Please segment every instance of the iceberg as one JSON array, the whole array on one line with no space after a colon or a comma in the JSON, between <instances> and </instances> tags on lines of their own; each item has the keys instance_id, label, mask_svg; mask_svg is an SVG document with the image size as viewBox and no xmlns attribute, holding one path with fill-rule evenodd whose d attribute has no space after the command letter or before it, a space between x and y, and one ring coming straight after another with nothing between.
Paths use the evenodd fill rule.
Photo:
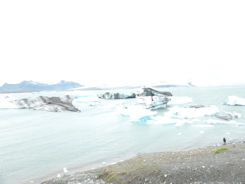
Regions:
<instances>
[{"instance_id":1,"label":"iceberg","mask_svg":"<svg viewBox=\"0 0 245 184\"><path fill-rule=\"evenodd\" d=\"M168 103L170 100L170 99L164 96L150 96L152 97L146 96L148 97L144 97L138 98L141 100L141 104L142 104L148 109L154 110L164 108L166 108Z\"/></svg>"},{"instance_id":2,"label":"iceberg","mask_svg":"<svg viewBox=\"0 0 245 184\"><path fill-rule=\"evenodd\" d=\"M160 91L150 88L143 88L141 93L137 95L140 96L173 96L172 93L171 93L167 91Z\"/></svg>"},{"instance_id":3,"label":"iceberg","mask_svg":"<svg viewBox=\"0 0 245 184\"><path fill-rule=\"evenodd\" d=\"M72 104L73 98L73 97L67 95L63 97L51 97L41 96L34 98L28 98L16 99L10 96L0 96L0 108L5 108L12 109L10 108L24 109L43 110L53 112L59 112L68 111L75 112L79 112L79 110Z\"/></svg>"},{"instance_id":4,"label":"iceberg","mask_svg":"<svg viewBox=\"0 0 245 184\"><path fill-rule=\"evenodd\" d=\"M237 119L241 117L241 114L234 112L233 113L229 112L218 112L220 113L216 113L215 116L217 118L228 121L235 119Z\"/></svg>"},{"instance_id":5,"label":"iceberg","mask_svg":"<svg viewBox=\"0 0 245 184\"><path fill-rule=\"evenodd\" d=\"M134 105L136 106L123 107L119 109L119 110L121 117L127 117L129 118L131 122L137 122L141 121L145 123L146 122L149 120L151 120L156 113L155 111L152 111L148 109L146 109L143 107L138 105Z\"/></svg>"},{"instance_id":6,"label":"iceberg","mask_svg":"<svg viewBox=\"0 0 245 184\"><path fill-rule=\"evenodd\" d=\"M8 109L19 108L13 103L11 102L15 100L16 100L13 96L7 95L1 95L0 98L0 108L3 109Z\"/></svg>"},{"instance_id":7,"label":"iceberg","mask_svg":"<svg viewBox=\"0 0 245 184\"><path fill-rule=\"evenodd\" d=\"M129 94L117 93L113 93L107 92L103 94L99 94L98 97L98 98L105 99L123 99L136 98L136 94L134 93Z\"/></svg>"},{"instance_id":8,"label":"iceberg","mask_svg":"<svg viewBox=\"0 0 245 184\"><path fill-rule=\"evenodd\" d=\"M245 106L245 98L242 98L234 96L229 96L227 101L224 103L225 105L236 106Z\"/></svg>"},{"instance_id":9,"label":"iceberg","mask_svg":"<svg viewBox=\"0 0 245 184\"><path fill-rule=\"evenodd\" d=\"M176 107L170 108L168 112L165 114L166 116L174 118L189 119L203 117L216 115L215 114L220 111L218 109L216 106L209 106L195 105L191 105L193 106L185 107Z\"/></svg>"},{"instance_id":10,"label":"iceberg","mask_svg":"<svg viewBox=\"0 0 245 184\"><path fill-rule=\"evenodd\" d=\"M60 97L52 97L40 96L36 98L30 99L25 98L25 99L16 100L15 103L21 108L31 109L36 110L44 110L52 112L59 112L68 111L75 112L79 112L79 110L75 107L74 107L72 103L73 99L71 96L67 95L62 98Z\"/></svg>"},{"instance_id":11,"label":"iceberg","mask_svg":"<svg viewBox=\"0 0 245 184\"><path fill-rule=\"evenodd\" d=\"M138 103L145 106L145 108L153 110L159 109L166 108L168 103L171 99L168 97L173 95L169 92L163 92L155 90L151 88L143 88L141 92L135 93L121 93L105 92L107 93L96 95L99 97L97 98L113 100L116 99L129 99L136 98Z\"/></svg>"}]
</instances>

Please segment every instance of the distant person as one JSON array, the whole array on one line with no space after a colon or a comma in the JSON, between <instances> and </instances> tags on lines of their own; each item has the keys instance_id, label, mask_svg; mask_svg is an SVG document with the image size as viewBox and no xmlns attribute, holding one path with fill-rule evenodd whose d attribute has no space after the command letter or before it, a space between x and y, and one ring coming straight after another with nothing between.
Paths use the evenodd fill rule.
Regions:
<instances>
[{"instance_id":1,"label":"distant person","mask_svg":"<svg viewBox=\"0 0 245 184\"><path fill-rule=\"evenodd\" d=\"M224 136L223 141L224 145L226 145L226 138Z\"/></svg>"}]
</instances>

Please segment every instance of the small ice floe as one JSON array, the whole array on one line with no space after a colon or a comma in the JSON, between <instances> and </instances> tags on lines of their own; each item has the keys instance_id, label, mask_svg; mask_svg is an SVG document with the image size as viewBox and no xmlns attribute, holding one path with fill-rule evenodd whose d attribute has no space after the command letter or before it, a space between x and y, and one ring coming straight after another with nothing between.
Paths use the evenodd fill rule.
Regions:
<instances>
[{"instance_id":1,"label":"small ice floe","mask_svg":"<svg viewBox=\"0 0 245 184\"><path fill-rule=\"evenodd\" d=\"M226 105L235 106L245 106L245 98L241 98L236 96L229 96L227 100L224 104Z\"/></svg>"},{"instance_id":2,"label":"small ice floe","mask_svg":"<svg viewBox=\"0 0 245 184\"><path fill-rule=\"evenodd\" d=\"M0 95L0 108L3 109L10 109L17 108L19 107L15 105L14 101L16 100L13 96L7 95Z\"/></svg>"},{"instance_id":3,"label":"small ice floe","mask_svg":"<svg viewBox=\"0 0 245 184\"><path fill-rule=\"evenodd\" d=\"M133 122L137 124L147 124L149 120L150 121L153 121L153 117L156 113L157 112L152 111L141 106L135 105L137 106L131 106L125 109L125 108L120 110L120 113L121 117L125 117L129 118L131 122Z\"/></svg>"},{"instance_id":4,"label":"small ice floe","mask_svg":"<svg viewBox=\"0 0 245 184\"><path fill-rule=\"evenodd\" d=\"M203 117L207 116L211 116L219 112L218 108L215 106L207 106L197 107L199 108L192 106L188 106L186 107L176 107L170 108L166 115L170 117L175 118L189 119Z\"/></svg>"},{"instance_id":5,"label":"small ice floe","mask_svg":"<svg viewBox=\"0 0 245 184\"><path fill-rule=\"evenodd\" d=\"M60 178L61 176L61 174L57 174L57 178Z\"/></svg>"},{"instance_id":6,"label":"small ice floe","mask_svg":"<svg viewBox=\"0 0 245 184\"><path fill-rule=\"evenodd\" d=\"M236 112L219 112L215 114L215 117L223 120L229 121L235 119L237 119L241 117L241 114L240 114Z\"/></svg>"},{"instance_id":7,"label":"small ice floe","mask_svg":"<svg viewBox=\"0 0 245 184\"><path fill-rule=\"evenodd\" d=\"M68 171L67 168L63 168L63 171L65 174L69 172Z\"/></svg>"},{"instance_id":8,"label":"small ice floe","mask_svg":"<svg viewBox=\"0 0 245 184\"><path fill-rule=\"evenodd\" d=\"M133 106L131 106L127 108L123 108L119 109L122 116L127 117L127 116L131 118L129 119L136 120L144 116L152 116L156 114L156 112L146 109L144 107L137 105Z\"/></svg>"}]
</instances>

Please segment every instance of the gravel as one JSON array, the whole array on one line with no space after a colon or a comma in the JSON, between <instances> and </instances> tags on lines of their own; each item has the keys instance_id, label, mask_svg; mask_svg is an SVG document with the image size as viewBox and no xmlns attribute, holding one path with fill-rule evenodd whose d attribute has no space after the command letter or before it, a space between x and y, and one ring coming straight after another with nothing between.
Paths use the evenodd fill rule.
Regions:
<instances>
[{"instance_id":1,"label":"gravel","mask_svg":"<svg viewBox=\"0 0 245 184\"><path fill-rule=\"evenodd\" d=\"M180 184L189 183L187 184L219 183L245 183L245 143L235 143L237 144L232 144L214 147L210 147L195 149L187 151L175 152L166 152L154 153L139 155L128 160L104 167L84 172L78 172L73 174L69 174L59 177L55 177L47 181L42 182L41 184L103 184L107 183L120 184ZM217 153L214 152L221 148L229 148L227 149L220 149L223 150Z\"/></svg>"}]
</instances>

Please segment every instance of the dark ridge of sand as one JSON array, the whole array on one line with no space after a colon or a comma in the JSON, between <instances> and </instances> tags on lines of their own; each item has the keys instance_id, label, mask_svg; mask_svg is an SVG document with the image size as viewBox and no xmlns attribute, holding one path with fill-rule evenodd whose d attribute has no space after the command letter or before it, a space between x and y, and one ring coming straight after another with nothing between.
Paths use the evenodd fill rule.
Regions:
<instances>
[{"instance_id":1,"label":"dark ridge of sand","mask_svg":"<svg viewBox=\"0 0 245 184\"><path fill-rule=\"evenodd\" d=\"M210 147L195 149L187 151L175 152L165 152L146 154L137 156L128 160L104 167L84 172L77 172L73 174L68 174L42 182L41 184L102 184L106 183L125 184L182 184L186 183L190 184L215 183L245 183L245 143L235 143L237 144L232 144L214 147Z\"/></svg>"}]
</instances>

